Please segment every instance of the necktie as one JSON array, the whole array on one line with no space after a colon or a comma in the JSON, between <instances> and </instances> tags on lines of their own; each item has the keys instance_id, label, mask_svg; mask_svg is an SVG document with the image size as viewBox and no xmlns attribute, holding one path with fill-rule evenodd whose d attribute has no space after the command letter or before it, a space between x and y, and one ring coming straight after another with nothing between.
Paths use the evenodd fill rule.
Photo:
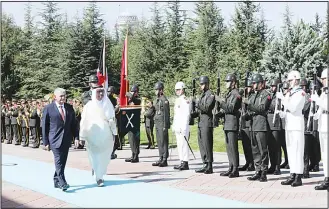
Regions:
<instances>
[{"instance_id":1,"label":"necktie","mask_svg":"<svg viewBox=\"0 0 329 209\"><path fill-rule=\"evenodd\" d=\"M60 113L63 120L64 122L65 120L64 111L63 110L63 106L61 104L60 109Z\"/></svg>"}]
</instances>

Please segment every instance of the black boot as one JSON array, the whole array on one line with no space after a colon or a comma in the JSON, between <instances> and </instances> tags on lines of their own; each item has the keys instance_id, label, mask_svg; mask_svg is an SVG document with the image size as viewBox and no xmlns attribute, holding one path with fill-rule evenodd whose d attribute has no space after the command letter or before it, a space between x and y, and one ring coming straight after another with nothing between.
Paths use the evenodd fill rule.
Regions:
<instances>
[{"instance_id":1,"label":"black boot","mask_svg":"<svg viewBox=\"0 0 329 209\"><path fill-rule=\"evenodd\" d=\"M112 154L111 155L111 159L116 159L117 157L118 156L114 153Z\"/></svg>"},{"instance_id":2,"label":"black boot","mask_svg":"<svg viewBox=\"0 0 329 209\"><path fill-rule=\"evenodd\" d=\"M314 165L313 169L311 169L311 172L319 172L319 165L317 164L318 165Z\"/></svg>"},{"instance_id":3,"label":"black boot","mask_svg":"<svg viewBox=\"0 0 329 209\"><path fill-rule=\"evenodd\" d=\"M239 177L239 173L238 169L234 169L228 176L230 178L235 178Z\"/></svg>"},{"instance_id":4,"label":"black boot","mask_svg":"<svg viewBox=\"0 0 329 209\"><path fill-rule=\"evenodd\" d=\"M296 174L295 173L291 173L289 178L285 181L283 181L282 180L281 185L291 185L294 181L296 177Z\"/></svg>"},{"instance_id":5,"label":"black boot","mask_svg":"<svg viewBox=\"0 0 329 209\"><path fill-rule=\"evenodd\" d=\"M301 186L302 184L302 179L301 181L302 177L302 174L297 174L295 179L293 183L290 185L293 187Z\"/></svg>"},{"instance_id":6,"label":"black boot","mask_svg":"<svg viewBox=\"0 0 329 209\"><path fill-rule=\"evenodd\" d=\"M260 178L259 179L260 182L267 182L267 175L266 177L267 172L266 171L262 171L261 174Z\"/></svg>"},{"instance_id":7,"label":"black boot","mask_svg":"<svg viewBox=\"0 0 329 209\"><path fill-rule=\"evenodd\" d=\"M256 172L253 176L246 178L251 181L259 180L261 176L261 172L260 171L256 171Z\"/></svg>"},{"instance_id":8,"label":"black boot","mask_svg":"<svg viewBox=\"0 0 329 209\"><path fill-rule=\"evenodd\" d=\"M180 165L174 166L174 170L175 168L177 170L181 168L183 164L183 162L182 160Z\"/></svg>"},{"instance_id":9,"label":"black boot","mask_svg":"<svg viewBox=\"0 0 329 209\"><path fill-rule=\"evenodd\" d=\"M307 164L304 168L304 169L302 177L303 179L310 178L309 170L309 166Z\"/></svg>"},{"instance_id":10,"label":"black boot","mask_svg":"<svg viewBox=\"0 0 329 209\"><path fill-rule=\"evenodd\" d=\"M178 169L181 170L189 170L189 166L187 161L183 161L180 168Z\"/></svg>"},{"instance_id":11,"label":"black boot","mask_svg":"<svg viewBox=\"0 0 329 209\"><path fill-rule=\"evenodd\" d=\"M204 174L212 174L213 172L212 162L209 162L208 161L207 166L205 169Z\"/></svg>"},{"instance_id":12,"label":"black boot","mask_svg":"<svg viewBox=\"0 0 329 209\"><path fill-rule=\"evenodd\" d=\"M203 167L200 169L195 170L196 173L201 173L205 172L207 165L207 163L204 163Z\"/></svg>"},{"instance_id":13,"label":"black boot","mask_svg":"<svg viewBox=\"0 0 329 209\"><path fill-rule=\"evenodd\" d=\"M316 186L315 185L315 190L327 190L329 187L329 179L327 176L322 183L320 185Z\"/></svg>"},{"instance_id":14,"label":"black boot","mask_svg":"<svg viewBox=\"0 0 329 209\"><path fill-rule=\"evenodd\" d=\"M154 163L152 163L152 166L159 166L161 161L162 161L163 158L161 156L158 161Z\"/></svg>"},{"instance_id":15,"label":"black boot","mask_svg":"<svg viewBox=\"0 0 329 209\"><path fill-rule=\"evenodd\" d=\"M163 158L163 160L159 163L159 167L164 167L168 166L167 161L167 159Z\"/></svg>"},{"instance_id":16,"label":"black boot","mask_svg":"<svg viewBox=\"0 0 329 209\"><path fill-rule=\"evenodd\" d=\"M281 175L280 167L278 164L275 168L274 172L272 173L275 175Z\"/></svg>"}]
</instances>

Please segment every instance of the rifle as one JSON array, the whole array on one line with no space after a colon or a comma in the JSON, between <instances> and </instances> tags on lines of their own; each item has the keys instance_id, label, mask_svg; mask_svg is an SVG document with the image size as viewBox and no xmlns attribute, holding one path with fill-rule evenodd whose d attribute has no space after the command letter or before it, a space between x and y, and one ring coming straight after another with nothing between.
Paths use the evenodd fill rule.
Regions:
<instances>
[{"instance_id":1,"label":"rifle","mask_svg":"<svg viewBox=\"0 0 329 209\"><path fill-rule=\"evenodd\" d=\"M316 111L316 106L314 101L313 100L310 107L310 111L308 117L307 126L307 130L309 130L311 118L311 116L313 120L313 117ZM311 94L313 94L314 95L317 91L317 81L316 83L317 79L316 70L314 70L313 75L313 88Z\"/></svg>"},{"instance_id":2,"label":"rifle","mask_svg":"<svg viewBox=\"0 0 329 209\"><path fill-rule=\"evenodd\" d=\"M193 77L192 84L192 101L191 106L192 104L191 112L194 113L195 111L195 101L194 103L193 99L195 99L196 89L196 79L194 75ZM194 116L193 118L191 114L190 116L189 125L194 125Z\"/></svg>"},{"instance_id":3,"label":"rifle","mask_svg":"<svg viewBox=\"0 0 329 209\"><path fill-rule=\"evenodd\" d=\"M282 110L282 106L281 99L280 99L276 97L276 101L274 115L272 123L275 124L276 119L278 111L279 110L277 109ZM277 85L277 92L282 92L281 85L281 71L279 74L279 81L280 81Z\"/></svg>"},{"instance_id":4,"label":"rifle","mask_svg":"<svg viewBox=\"0 0 329 209\"><path fill-rule=\"evenodd\" d=\"M219 102L217 101L216 100L214 109L213 114L213 123L214 127L218 127L219 125L219 114L218 116L219 110ZM219 96L220 94L220 71L218 71L217 76L217 86L216 95Z\"/></svg>"},{"instance_id":5,"label":"rifle","mask_svg":"<svg viewBox=\"0 0 329 209\"><path fill-rule=\"evenodd\" d=\"M241 130L246 128L245 125L244 121L242 121L242 116L246 114L246 104L242 102L241 113L239 121L240 125L240 132ZM244 85L244 91L243 95L246 100L247 98L247 93L248 95L247 91L248 81L250 73L248 70L246 73Z\"/></svg>"}]
</instances>

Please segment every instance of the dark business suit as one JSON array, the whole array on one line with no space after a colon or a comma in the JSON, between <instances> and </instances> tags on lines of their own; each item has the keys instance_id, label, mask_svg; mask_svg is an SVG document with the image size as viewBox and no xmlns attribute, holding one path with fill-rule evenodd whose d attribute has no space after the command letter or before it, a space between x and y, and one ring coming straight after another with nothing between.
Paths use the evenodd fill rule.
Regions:
<instances>
[{"instance_id":1,"label":"dark business suit","mask_svg":"<svg viewBox=\"0 0 329 209\"><path fill-rule=\"evenodd\" d=\"M45 107L43 111L42 124L43 130L42 128L43 142L44 146L49 145L54 155L55 166L56 170L54 176L54 183L55 187L62 187L67 185L64 174L64 171L67 159L69 148L71 144L73 138L78 139L78 129L76 123L75 117L75 113L73 108L70 104L64 103L65 115L65 119L63 120L59 110L56 103L54 102Z\"/></svg>"}]
</instances>

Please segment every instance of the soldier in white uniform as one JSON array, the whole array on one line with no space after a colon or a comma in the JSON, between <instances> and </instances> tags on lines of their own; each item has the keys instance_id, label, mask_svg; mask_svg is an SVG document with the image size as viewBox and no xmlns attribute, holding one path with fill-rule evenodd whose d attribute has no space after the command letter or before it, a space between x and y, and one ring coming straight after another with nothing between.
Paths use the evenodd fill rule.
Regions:
<instances>
[{"instance_id":1,"label":"soldier in white uniform","mask_svg":"<svg viewBox=\"0 0 329 209\"><path fill-rule=\"evenodd\" d=\"M323 182L319 185L315 187L315 190L326 190L329 188L328 163L328 76L327 78L328 70L324 69L321 75L321 78L323 86L321 94L319 98L318 94L314 94L311 96L311 100L315 102L319 107L314 117L314 119L318 119L318 128L321 150L321 155L322 157L324 174L325 178Z\"/></svg>"},{"instance_id":2,"label":"soldier in white uniform","mask_svg":"<svg viewBox=\"0 0 329 209\"><path fill-rule=\"evenodd\" d=\"M305 141L304 136L304 117L302 113L303 108L305 103L305 93L299 84L301 77L299 71L291 71L288 75L287 79L291 90L287 94L285 98L281 92L276 93L278 98L282 99L282 103L284 107L284 111L280 111L280 117L285 119L285 131L289 165L290 165L290 177L285 181L281 182L282 185L291 185L292 187L301 186L303 181L301 179L303 174L304 164L303 160L304 152Z\"/></svg>"},{"instance_id":3,"label":"soldier in white uniform","mask_svg":"<svg viewBox=\"0 0 329 209\"><path fill-rule=\"evenodd\" d=\"M190 129L189 125L190 113L190 102L186 96L185 95L185 86L183 82L177 82L175 86L176 94L178 96L175 101L174 112L173 125L173 129L172 129L176 136L177 146L179 157L181 164L177 166L174 167L174 169L183 170L189 170L188 162L189 158L189 148L187 140L189 139L189 135Z\"/></svg>"}]
</instances>

